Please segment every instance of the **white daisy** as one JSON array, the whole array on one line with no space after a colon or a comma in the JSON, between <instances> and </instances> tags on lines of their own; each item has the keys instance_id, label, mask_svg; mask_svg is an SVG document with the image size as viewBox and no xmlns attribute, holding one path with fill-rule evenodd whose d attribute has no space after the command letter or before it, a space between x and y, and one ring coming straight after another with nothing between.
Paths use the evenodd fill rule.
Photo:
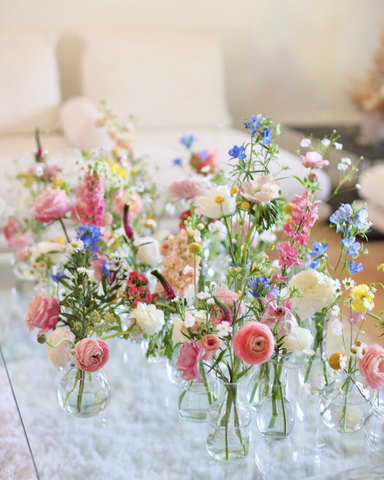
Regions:
<instances>
[{"instance_id":1,"label":"white daisy","mask_svg":"<svg viewBox=\"0 0 384 480\"><path fill-rule=\"evenodd\" d=\"M76 252L81 251L84 249L84 243L83 241L79 239L76 239L71 242L72 243L67 244L66 249L68 252L72 253Z\"/></svg>"},{"instance_id":2,"label":"white daisy","mask_svg":"<svg viewBox=\"0 0 384 480\"><path fill-rule=\"evenodd\" d=\"M356 341L356 343L352 346L351 351L352 354L360 359L362 359L366 353L367 345L366 343L360 341Z\"/></svg>"},{"instance_id":3,"label":"white daisy","mask_svg":"<svg viewBox=\"0 0 384 480\"><path fill-rule=\"evenodd\" d=\"M340 354L339 359L339 364L341 369L346 370L347 368L348 363L348 359L346 355Z\"/></svg>"},{"instance_id":4,"label":"white daisy","mask_svg":"<svg viewBox=\"0 0 384 480\"><path fill-rule=\"evenodd\" d=\"M351 289L355 286L355 282L354 280L350 278L347 278L342 281L342 282L346 290Z\"/></svg>"},{"instance_id":5,"label":"white daisy","mask_svg":"<svg viewBox=\"0 0 384 480\"><path fill-rule=\"evenodd\" d=\"M334 305L331 310L331 316L338 316L340 313L340 307L338 305Z\"/></svg>"}]
</instances>

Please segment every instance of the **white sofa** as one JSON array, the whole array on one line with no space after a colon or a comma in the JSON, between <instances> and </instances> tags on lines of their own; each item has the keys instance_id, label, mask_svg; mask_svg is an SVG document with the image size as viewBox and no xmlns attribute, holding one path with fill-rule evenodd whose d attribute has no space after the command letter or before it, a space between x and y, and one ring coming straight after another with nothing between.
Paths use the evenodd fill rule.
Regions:
<instances>
[{"instance_id":1,"label":"white sofa","mask_svg":"<svg viewBox=\"0 0 384 480\"><path fill-rule=\"evenodd\" d=\"M11 178L31 159L24 153L34 149L33 131L36 126L49 133L42 134L43 147L53 152L60 152L65 170L72 172L75 155L67 151L68 147L92 148L107 143L106 134L94 126L97 103L102 99L109 99L124 116L135 115L137 119L137 154L146 156L159 167L155 174L160 186L166 186L174 178L187 174L172 165L172 160L184 154L179 138L184 134L198 135L200 148L218 148L224 164L229 157L227 150L250 139L240 120L233 122L227 107L224 78L219 44L216 35L198 32L88 32L80 35L83 53L73 52L80 60L82 98L62 101L61 91L67 91L65 84L60 85L60 77L65 80L69 76L58 68L56 45L59 35L55 33L34 31L21 32L0 30L0 89L4 98L0 112L0 194L10 205L15 206L22 193ZM280 162L290 167L297 176L304 172L295 154L282 150L280 154ZM296 180L282 180L283 191L288 201L303 190ZM326 198L330 190L330 183L326 173L320 172L322 188L319 198ZM6 249L4 239L0 240L0 249Z\"/></svg>"}]
</instances>

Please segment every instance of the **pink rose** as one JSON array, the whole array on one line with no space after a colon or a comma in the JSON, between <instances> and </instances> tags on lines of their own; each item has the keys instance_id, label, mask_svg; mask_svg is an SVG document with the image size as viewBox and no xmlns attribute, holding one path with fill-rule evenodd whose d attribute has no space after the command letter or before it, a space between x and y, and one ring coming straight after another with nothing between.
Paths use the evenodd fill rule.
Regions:
<instances>
[{"instance_id":1,"label":"pink rose","mask_svg":"<svg viewBox=\"0 0 384 480\"><path fill-rule=\"evenodd\" d=\"M301 160L300 160L303 166L307 168L321 168L329 165L329 161L327 160L323 160L321 155L317 152L312 151L308 151L305 156L301 156Z\"/></svg>"},{"instance_id":2,"label":"pink rose","mask_svg":"<svg viewBox=\"0 0 384 480\"><path fill-rule=\"evenodd\" d=\"M273 356L275 345L275 339L269 327L261 322L251 321L242 326L236 333L233 339L233 347L236 355L247 364L258 365L266 362Z\"/></svg>"},{"instance_id":3,"label":"pink rose","mask_svg":"<svg viewBox=\"0 0 384 480\"><path fill-rule=\"evenodd\" d=\"M222 341L217 335L211 334L206 334L201 340L201 344L204 349L208 351L214 351L218 350L221 346L222 345Z\"/></svg>"},{"instance_id":4,"label":"pink rose","mask_svg":"<svg viewBox=\"0 0 384 480\"><path fill-rule=\"evenodd\" d=\"M39 335L45 333L56 326L59 318L59 304L57 299L46 295L44 292L40 291L29 304L27 310L25 317L25 321L31 331L35 328L41 328Z\"/></svg>"},{"instance_id":5,"label":"pink rose","mask_svg":"<svg viewBox=\"0 0 384 480\"><path fill-rule=\"evenodd\" d=\"M27 247L31 245L34 241L34 236L32 232L28 231L23 234L12 237L8 242L9 247L14 250L19 250L25 247Z\"/></svg>"},{"instance_id":6,"label":"pink rose","mask_svg":"<svg viewBox=\"0 0 384 480\"><path fill-rule=\"evenodd\" d=\"M84 371L90 372L94 372L102 368L107 362L109 358L109 348L106 342L100 339L86 338L79 341L75 346L75 363L78 368Z\"/></svg>"},{"instance_id":7,"label":"pink rose","mask_svg":"<svg viewBox=\"0 0 384 480\"><path fill-rule=\"evenodd\" d=\"M5 237L8 241L17 234L20 230L20 226L18 222L13 218L9 216L7 225L4 226L3 231Z\"/></svg>"},{"instance_id":8,"label":"pink rose","mask_svg":"<svg viewBox=\"0 0 384 480\"><path fill-rule=\"evenodd\" d=\"M44 223L49 223L62 217L71 207L69 200L65 192L60 189L51 189L49 186L42 194L35 198L34 205L30 211L33 216L34 216L35 220Z\"/></svg>"},{"instance_id":9,"label":"pink rose","mask_svg":"<svg viewBox=\"0 0 384 480\"><path fill-rule=\"evenodd\" d=\"M384 385L384 349L379 345L375 344L368 347L366 353L363 358L359 360L359 364L358 365L360 373L365 379L364 383L364 387L369 386L374 390L378 391L382 389Z\"/></svg>"},{"instance_id":10,"label":"pink rose","mask_svg":"<svg viewBox=\"0 0 384 480\"><path fill-rule=\"evenodd\" d=\"M188 178L184 179L179 179L174 181L170 186L168 192L169 195L173 200L175 202L185 199L195 200L198 195L205 195L208 190L208 185L199 179L195 178Z\"/></svg>"},{"instance_id":11,"label":"pink rose","mask_svg":"<svg viewBox=\"0 0 384 480\"><path fill-rule=\"evenodd\" d=\"M129 221L134 220L138 215L144 211L144 206L141 198L137 192L130 193L130 192L123 190L119 190L112 195L111 200L112 198L111 210L115 213L122 217L124 212L124 205L127 204L129 205Z\"/></svg>"},{"instance_id":12,"label":"pink rose","mask_svg":"<svg viewBox=\"0 0 384 480\"><path fill-rule=\"evenodd\" d=\"M180 353L176 363L177 370L182 372L182 378L187 381L195 379L199 383L203 383L203 378L199 370L199 364L200 360L211 360L213 355L210 351L205 353L204 352L201 339L197 342L191 338L190 342L184 341L180 351Z\"/></svg>"}]
</instances>

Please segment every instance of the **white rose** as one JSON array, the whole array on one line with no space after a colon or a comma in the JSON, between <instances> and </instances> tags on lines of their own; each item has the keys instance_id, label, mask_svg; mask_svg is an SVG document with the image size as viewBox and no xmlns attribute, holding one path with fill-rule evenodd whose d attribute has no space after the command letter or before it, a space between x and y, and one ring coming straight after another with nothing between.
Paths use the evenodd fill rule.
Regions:
<instances>
[{"instance_id":1,"label":"white rose","mask_svg":"<svg viewBox=\"0 0 384 480\"><path fill-rule=\"evenodd\" d=\"M185 327L183 320L178 316L174 316L172 319L173 326L174 324L172 335L172 340L174 344L181 343L188 340L188 331Z\"/></svg>"},{"instance_id":2,"label":"white rose","mask_svg":"<svg viewBox=\"0 0 384 480\"><path fill-rule=\"evenodd\" d=\"M315 352L311 348L314 338L309 330L297 326L293 326L290 331L288 335L284 337L282 345L289 352L293 353L297 352L301 352L308 356L312 356Z\"/></svg>"},{"instance_id":3,"label":"white rose","mask_svg":"<svg viewBox=\"0 0 384 480\"><path fill-rule=\"evenodd\" d=\"M162 310L156 309L155 305L149 305L138 302L136 308L131 312L131 316L136 319L137 323L141 327L143 331L149 335L152 335L160 331L165 323L164 320L164 314Z\"/></svg>"},{"instance_id":4,"label":"white rose","mask_svg":"<svg viewBox=\"0 0 384 480\"><path fill-rule=\"evenodd\" d=\"M73 348L71 344L66 341L62 341L57 347L53 348L47 345L47 354L48 358L53 365L57 368L62 367L70 360L70 355L69 351ZM75 341L75 336L69 329L65 328L58 328L51 333L48 338L48 342L54 345L58 343L62 338L67 338L70 340Z\"/></svg>"},{"instance_id":5,"label":"white rose","mask_svg":"<svg viewBox=\"0 0 384 480\"><path fill-rule=\"evenodd\" d=\"M313 269L309 269L299 273L292 278L289 283L290 289L294 286L298 287L303 292L303 298L295 297L291 299L292 305L295 309L296 313L304 320L325 307L329 307L334 301L336 290L335 282L328 276Z\"/></svg>"},{"instance_id":6,"label":"white rose","mask_svg":"<svg viewBox=\"0 0 384 480\"><path fill-rule=\"evenodd\" d=\"M34 253L34 258L37 258L41 254L45 254L49 257L53 264L63 263L67 260L66 249L66 245L64 244L54 242L50 242L44 241L46 242L41 242L37 244L36 249Z\"/></svg>"},{"instance_id":7,"label":"white rose","mask_svg":"<svg viewBox=\"0 0 384 480\"><path fill-rule=\"evenodd\" d=\"M146 265L154 266L158 265L161 261L161 257L159 249L159 241L151 237L141 237L134 242L135 246L139 247L137 253L137 259L142 263Z\"/></svg>"},{"instance_id":8,"label":"white rose","mask_svg":"<svg viewBox=\"0 0 384 480\"><path fill-rule=\"evenodd\" d=\"M228 186L219 186L218 188L210 192L206 195L197 197L196 202L198 206L196 213L203 215L209 218L216 219L222 218L224 216L233 215L236 210L236 196L232 196ZM216 201L218 200L223 200L220 202Z\"/></svg>"}]
</instances>

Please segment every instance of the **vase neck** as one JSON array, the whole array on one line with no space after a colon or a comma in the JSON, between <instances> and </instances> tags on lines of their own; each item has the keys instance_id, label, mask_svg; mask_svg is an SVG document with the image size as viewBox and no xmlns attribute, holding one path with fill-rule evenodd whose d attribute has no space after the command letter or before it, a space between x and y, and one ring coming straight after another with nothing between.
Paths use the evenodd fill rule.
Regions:
<instances>
[{"instance_id":1,"label":"vase neck","mask_svg":"<svg viewBox=\"0 0 384 480\"><path fill-rule=\"evenodd\" d=\"M226 402L229 398L232 402L236 402L238 401L239 393L239 383L224 383L224 382L220 384L219 398L221 402Z\"/></svg>"}]
</instances>

